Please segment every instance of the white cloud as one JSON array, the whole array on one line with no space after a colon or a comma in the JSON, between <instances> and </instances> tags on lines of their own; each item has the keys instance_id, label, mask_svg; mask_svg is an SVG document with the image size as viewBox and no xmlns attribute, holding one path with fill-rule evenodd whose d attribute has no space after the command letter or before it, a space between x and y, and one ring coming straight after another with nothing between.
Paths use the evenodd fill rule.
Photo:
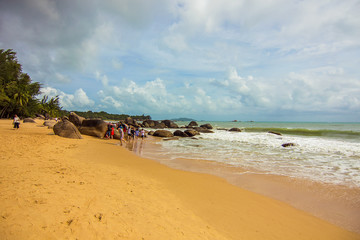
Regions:
<instances>
[{"instance_id":1,"label":"white cloud","mask_svg":"<svg viewBox=\"0 0 360 240\"><path fill-rule=\"evenodd\" d=\"M41 89L41 93L39 97L42 98L42 96L46 95L50 98L54 97L59 96L59 100L62 107L67 110L87 110L94 105L94 101L88 98L88 97L85 91L81 88L77 89L74 94L68 94L60 90L50 87L46 87Z\"/></svg>"},{"instance_id":2,"label":"white cloud","mask_svg":"<svg viewBox=\"0 0 360 240\"><path fill-rule=\"evenodd\" d=\"M0 0L4 8L0 8L0 47L14 49L24 70L29 73L33 80L52 87L44 88L49 94L59 95L64 108L103 110L137 114L142 113L162 115L214 115L219 114L257 112L259 116L277 111L298 112L305 111L350 112L359 110L359 82L358 57L360 53L360 19L358 15L359 0L349 0L290 1L282 0L265 1L257 0L171 0L134 0L76 1L76 5L70 1L30 0L26 1L16 0L10 1Z\"/></svg>"}]
</instances>

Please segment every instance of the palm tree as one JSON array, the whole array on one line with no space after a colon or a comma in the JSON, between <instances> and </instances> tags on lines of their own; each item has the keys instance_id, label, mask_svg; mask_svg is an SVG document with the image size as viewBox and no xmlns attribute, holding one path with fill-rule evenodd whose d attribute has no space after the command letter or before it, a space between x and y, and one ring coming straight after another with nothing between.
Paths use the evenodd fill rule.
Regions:
<instances>
[{"instance_id":1,"label":"palm tree","mask_svg":"<svg viewBox=\"0 0 360 240\"><path fill-rule=\"evenodd\" d=\"M49 100L48 101L48 96L45 95L41 101L40 103L40 107L44 115L48 114L51 117L55 117L59 115L62 108L61 106L60 108L59 97L60 96L53 97Z\"/></svg>"}]
</instances>

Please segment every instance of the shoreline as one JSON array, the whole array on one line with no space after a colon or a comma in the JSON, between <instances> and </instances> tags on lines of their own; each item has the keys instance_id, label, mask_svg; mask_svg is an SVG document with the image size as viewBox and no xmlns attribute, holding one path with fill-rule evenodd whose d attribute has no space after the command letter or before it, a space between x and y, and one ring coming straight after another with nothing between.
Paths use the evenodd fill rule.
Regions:
<instances>
[{"instance_id":1,"label":"shoreline","mask_svg":"<svg viewBox=\"0 0 360 240\"><path fill-rule=\"evenodd\" d=\"M348 231L281 202L235 186L216 176L173 169L155 161L138 156L119 145L119 141L98 139L87 136L80 140L62 138L54 135L51 130L34 124L21 124L19 130L11 130L11 120L0 120L0 136L2 143L0 150L0 161L2 170L0 174L0 185L2 189L0 213L0 235L5 239L76 239L233 239L360 239L360 235Z\"/></svg>"},{"instance_id":2,"label":"shoreline","mask_svg":"<svg viewBox=\"0 0 360 240\"><path fill-rule=\"evenodd\" d=\"M317 182L298 178L269 174L251 171L240 167L236 167L218 162L195 159L176 158L171 160L159 157L161 153L159 145L154 144L154 141L162 141L158 138L150 137L147 143L140 148L130 149L128 146L127 149L142 157L148 158L161 163L172 168L192 172L209 174L223 178L233 185L280 201L284 202L296 208L307 212L313 215L353 232L360 233L360 188L349 187L341 185Z\"/></svg>"}]
</instances>

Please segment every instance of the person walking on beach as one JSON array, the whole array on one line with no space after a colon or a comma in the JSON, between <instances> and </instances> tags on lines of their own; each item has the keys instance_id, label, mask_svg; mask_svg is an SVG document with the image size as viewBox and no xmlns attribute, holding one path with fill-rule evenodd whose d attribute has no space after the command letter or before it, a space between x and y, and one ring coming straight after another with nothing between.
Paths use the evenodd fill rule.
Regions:
<instances>
[{"instance_id":1,"label":"person walking on beach","mask_svg":"<svg viewBox=\"0 0 360 240\"><path fill-rule=\"evenodd\" d=\"M131 126L129 126L128 129L128 141L130 141L131 135Z\"/></svg>"},{"instance_id":2,"label":"person walking on beach","mask_svg":"<svg viewBox=\"0 0 360 240\"><path fill-rule=\"evenodd\" d=\"M120 136L120 141L121 147L123 145L123 141L126 142L126 140L124 138L124 131L122 126L120 125L118 128L118 129Z\"/></svg>"},{"instance_id":3,"label":"person walking on beach","mask_svg":"<svg viewBox=\"0 0 360 240\"><path fill-rule=\"evenodd\" d=\"M145 135L145 130L143 128L141 131L141 135L142 141L144 139Z\"/></svg>"},{"instance_id":4,"label":"person walking on beach","mask_svg":"<svg viewBox=\"0 0 360 240\"><path fill-rule=\"evenodd\" d=\"M20 118L15 114L13 121L14 127L15 129L19 129L20 122Z\"/></svg>"},{"instance_id":5,"label":"person walking on beach","mask_svg":"<svg viewBox=\"0 0 360 240\"><path fill-rule=\"evenodd\" d=\"M114 137L115 131L114 133L115 129L113 124L111 124L111 134L110 138L113 139Z\"/></svg>"},{"instance_id":6,"label":"person walking on beach","mask_svg":"<svg viewBox=\"0 0 360 240\"><path fill-rule=\"evenodd\" d=\"M110 123L108 123L108 127L107 131L105 135L106 138L109 139L111 134L111 127Z\"/></svg>"},{"instance_id":7,"label":"person walking on beach","mask_svg":"<svg viewBox=\"0 0 360 240\"><path fill-rule=\"evenodd\" d=\"M139 138L139 132L140 134L139 129L140 128L137 128L135 132L136 138Z\"/></svg>"}]
</instances>

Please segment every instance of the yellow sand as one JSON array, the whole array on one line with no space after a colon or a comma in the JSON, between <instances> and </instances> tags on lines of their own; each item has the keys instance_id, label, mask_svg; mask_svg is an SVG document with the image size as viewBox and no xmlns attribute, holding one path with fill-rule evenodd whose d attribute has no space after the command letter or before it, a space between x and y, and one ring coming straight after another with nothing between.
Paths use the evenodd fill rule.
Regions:
<instances>
[{"instance_id":1,"label":"yellow sand","mask_svg":"<svg viewBox=\"0 0 360 240\"><path fill-rule=\"evenodd\" d=\"M119 145L117 140L103 140L85 136L82 140L67 139L53 135L52 130L41 126L41 121L35 124L22 123L19 130L13 130L9 120L0 120L0 239L152 239L156 240L169 239L235 239L287 239L322 239L331 240L360 239L360 235L350 232L293 208L286 204L239 188L229 184L224 180L214 176L171 169L156 162L138 157Z\"/></svg>"}]
</instances>

